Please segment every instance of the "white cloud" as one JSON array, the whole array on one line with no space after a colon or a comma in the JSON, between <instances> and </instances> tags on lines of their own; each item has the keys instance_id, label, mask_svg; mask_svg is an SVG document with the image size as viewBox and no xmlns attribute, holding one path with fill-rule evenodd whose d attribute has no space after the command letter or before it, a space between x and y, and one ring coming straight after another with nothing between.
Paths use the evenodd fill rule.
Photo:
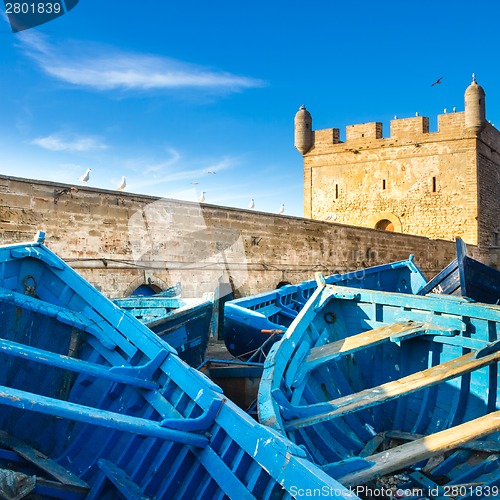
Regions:
<instances>
[{"instance_id":1,"label":"white cloud","mask_svg":"<svg viewBox=\"0 0 500 500\"><path fill-rule=\"evenodd\" d=\"M37 138L31 141L34 144L48 150L55 151L79 151L77 152L102 150L108 148L101 140L93 136L72 135L70 136L62 134L53 134L43 137Z\"/></svg>"},{"instance_id":2,"label":"white cloud","mask_svg":"<svg viewBox=\"0 0 500 500\"><path fill-rule=\"evenodd\" d=\"M25 33L20 35L21 45L29 57L33 59L44 72L57 79L75 85L100 90L114 90L131 91L185 89L200 89L233 92L253 87L260 87L264 85L263 81L256 79L213 70L200 66L161 56L126 52L110 47L84 42L66 42L63 47L52 45L39 33Z\"/></svg>"},{"instance_id":3,"label":"white cloud","mask_svg":"<svg viewBox=\"0 0 500 500\"><path fill-rule=\"evenodd\" d=\"M180 153L173 148L168 148L168 152L171 156L171 158L167 160L163 161L157 163L149 164L144 171L144 175L155 174L160 173L166 169L177 164L181 157Z\"/></svg>"},{"instance_id":4,"label":"white cloud","mask_svg":"<svg viewBox=\"0 0 500 500\"><path fill-rule=\"evenodd\" d=\"M188 159L183 160L180 154L176 150L170 149L171 158L164 161L151 161L147 159L128 161L125 166L131 170L144 173L138 181L134 182L134 189L142 189L167 183L173 183L186 180L200 180L208 177L207 172L212 171L219 172L230 169L236 166L240 163L240 158L227 156L217 161Z\"/></svg>"}]
</instances>

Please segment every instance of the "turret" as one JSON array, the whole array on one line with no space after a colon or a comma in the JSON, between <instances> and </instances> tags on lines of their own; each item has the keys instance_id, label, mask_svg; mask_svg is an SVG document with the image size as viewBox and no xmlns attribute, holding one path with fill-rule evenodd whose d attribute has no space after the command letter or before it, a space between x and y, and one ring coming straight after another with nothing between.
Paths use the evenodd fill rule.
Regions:
<instances>
[{"instance_id":1,"label":"turret","mask_svg":"<svg viewBox=\"0 0 500 500\"><path fill-rule=\"evenodd\" d=\"M295 148L303 155L307 153L311 148L313 144L312 118L310 113L306 109L303 104L299 109L295 116L294 123L294 133L295 131L294 144Z\"/></svg>"},{"instance_id":2,"label":"turret","mask_svg":"<svg viewBox=\"0 0 500 500\"><path fill-rule=\"evenodd\" d=\"M474 73L472 76L472 82L466 90L465 93L465 124L466 128L472 131L476 134L480 132L486 123L485 108L485 93L482 87L478 85Z\"/></svg>"}]
</instances>

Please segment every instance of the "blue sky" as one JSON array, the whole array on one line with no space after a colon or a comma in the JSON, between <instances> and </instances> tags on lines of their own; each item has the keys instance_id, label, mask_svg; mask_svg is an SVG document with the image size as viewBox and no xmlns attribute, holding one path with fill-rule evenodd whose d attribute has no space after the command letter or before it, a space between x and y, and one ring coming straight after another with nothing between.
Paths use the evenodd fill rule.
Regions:
<instances>
[{"instance_id":1,"label":"blue sky","mask_svg":"<svg viewBox=\"0 0 500 500\"><path fill-rule=\"evenodd\" d=\"M69 13L40 27L13 34L4 16L0 21L0 88L3 94L0 115L0 174L11 175L79 184L78 177L91 167L89 186L115 190L124 174L127 178L127 191L195 201L204 190L206 202L245 209L254 197L256 210L276 213L283 202L286 215L303 215L303 159L293 146L293 116L302 103L313 115L313 129L339 127L343 138L346 125L380 120L384 125L384 135L388 135L390 118L429 115L432 130L436 130L437 116L445 108L463 111L463 95L474 71L487 94L487 119L500 122L499 15L499 2L428 0L416 2L387 1L381 2L320 0L308 3L291 0L241 2L220 0L183 2L83 0ZM430 86L438 78L442 77L442 85Z\"/></svg>"}]
</instances>

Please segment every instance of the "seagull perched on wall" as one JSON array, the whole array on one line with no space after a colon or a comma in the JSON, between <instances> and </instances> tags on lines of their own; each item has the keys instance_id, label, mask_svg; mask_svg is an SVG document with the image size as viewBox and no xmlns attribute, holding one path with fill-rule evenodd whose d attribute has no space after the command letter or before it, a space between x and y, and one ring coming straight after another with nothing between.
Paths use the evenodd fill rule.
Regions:
<instances>
[{"instance_id":1,"label":"seagull perched on wall","mask_svg":"<svg viewBox=\"0 0 500 500\"><path fill-rule=\"evenodd\" d=\"M199 202L201 203L205 202L205 196L206 192L202 191L201 196L200 194Z\"/></svg>"},{"instance_id":2,"label":"seagull perched on wall","mask_svg":"<svg viewBox=\"0 0 500 500\"><path fill-rule=\"evenodd\" d=\"M118 191L124 190L126 186L126 178L127 177L123 176L120 184L117 188Z\"/></svg>"},{"instance_id":3,"label":"seagull perched on wall","mask_svg":"<svg viewBox=\"0 0 500 500\"><path fill-rule=\"evenodd\" d=\"M283 214L285 209L285 205L283 204L281 204L281 206L278 212L279 215Z\"/></svg>"},{"instance_id":4,"label":"seagull perched on wall","mask_svg":"<svg viewBox=\"0 0 500 500\"><path fill-rule=\"evenodd\" d=\"M254 199L252 198L249 204L249 209L253 209L255 206Z\"/></svg>"},{"instance_id":5,"label":"seagull perched on wall","mask_svg":"<svg viewBox=\"0 0 500 500\"><path fill-rule=\"evenodd\" d=\"M442 78L441 76L440 78L439 78L433 83L432 83L431 87L437 85L441 84Z\"/></svg>"},{"instance_id":6,"label":"seagull perched on wall","mask_svg":"<svg viewBox=\"0 0 500 500\"><path fill-rule=\"evenodd\" d=\"M84 182L88 182L88 181L90 177L91 168L88 168L84 174L78 178L79 181Z\"/></svg>"}]
</instances>

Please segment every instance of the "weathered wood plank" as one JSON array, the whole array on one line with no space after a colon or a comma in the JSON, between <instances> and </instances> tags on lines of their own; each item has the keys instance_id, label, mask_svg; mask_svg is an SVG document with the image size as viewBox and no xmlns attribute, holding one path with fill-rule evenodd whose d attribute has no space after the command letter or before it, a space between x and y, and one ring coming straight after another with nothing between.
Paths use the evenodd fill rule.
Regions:
<instances>
[{"instance_id":1,"label":"weathered wood plank","mask_svg":"<svg viewBox=\"0 0 500 500\"><path fill-rule=\"evenodd\" d=\"M462 446L463 449L467 449L477 451L484 451L490 453L500 454L500 445L497 441L491 440L472 440ZM385 439L394 439L404 441L414 441L425 437L425 435L393 430L390 431L384 433Z\"/></svg>"},{"instance_id":2,"label":"weathered wood plank","mask_svg":"<svg viewBox=\"0 0 500 500\"><path fill-rule=\"evenodd\" d=\"M377 328L333 342L320 346L312 348L309 355L306 360L307 363L314 363L320 359L322 363L341 355L345 355L367 347L376 345L396 336L402 339L406 336L421 332L425 330L424 324L419 322L409 322L407 323L395 323L390 325Z\"/></svg>"},{"instance_id":3,"label":"weathered wood plank","mask_svg":"<svg viewBox=\"0 0 500 500\"><path fill-rule=\"evenodd\" d=\"M100 459L98 462L98 467L103 473L113 484L120 493L129 500L148 500L151 498L144 494L139 486L133 481L130 478L124 471L108 460Z\"/></svg>"},{"instance_id":4,"label":"weathered wood plank","mask_svg":"<svg viewBox=\"0 0 500 500\"><path fill-rule=\"evenodd\" d=\"M306 427L385 402L440 383L457 377L494 363L500 361L500 352L495 352L480 358L476 358L476 353L470 353L452 360L387 383L323 403L318 408L318 414L289 421L286 425L286 429ZM332 408L327 410L324 405L328 405Z\"/></svg>"},{"instance_id":5,"label":"weathered wood plank","mask_svg":"<svg viewBox=\"0 0 500 500\"><path fill-rule=\"evenodd\" d=\"M414 441L380 453L366 457L366 461L374 463L370 468L346 475L338 479L344 486L352 486L362 484L382 476L405 468L436 455L459 447L463 444L496 432L500 431L500 410L487 415Z\"/></svg>"}]
</instances>

